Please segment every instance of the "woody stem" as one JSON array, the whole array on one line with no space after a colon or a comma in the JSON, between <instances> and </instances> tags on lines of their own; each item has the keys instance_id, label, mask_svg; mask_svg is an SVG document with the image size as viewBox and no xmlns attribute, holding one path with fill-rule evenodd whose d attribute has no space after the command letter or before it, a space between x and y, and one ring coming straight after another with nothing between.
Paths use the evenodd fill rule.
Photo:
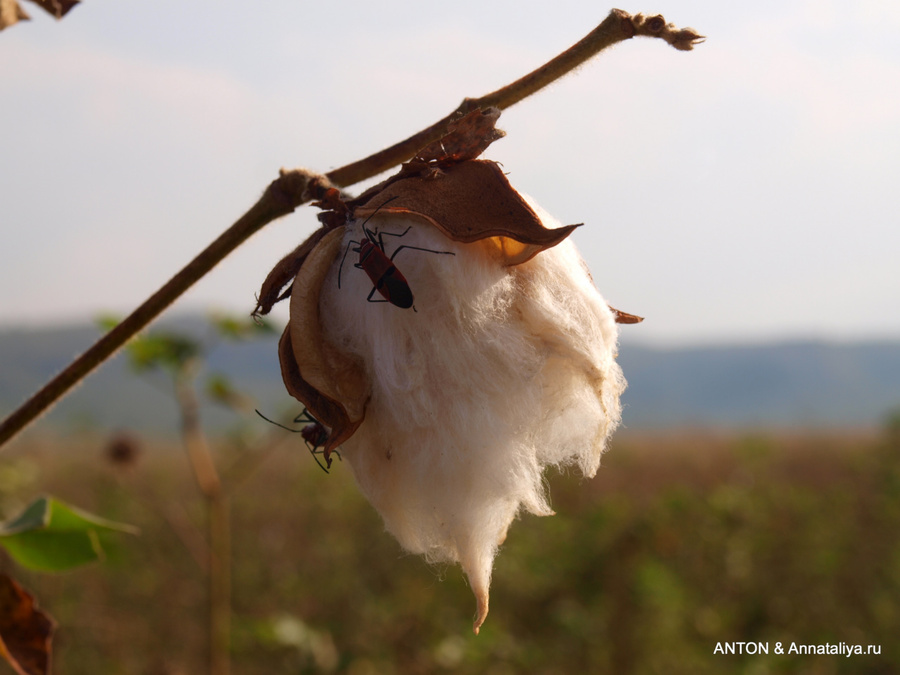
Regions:
<instances>
[{"instance_id":1,"label":"woody stem","mask_svg":"<svg viewBox=\"0 0 900 675\"><path fill-rule=\"evenodd\" d=\"M0 447L7 442L49 408L75 385L106 360L235 249L268 223L291 212L311 198L306 187L315 174L302 170L284 171L271 183L257 203L243 216L127 317L0 423ZM325 176L332 184L345 187L372 177L414 156L416 151L443 136L449 124L471 110L493 106L504 110L568 73L596 54L617 43L638 35L662 38L677 49L688 50L702 38L689 28L680 31L665 23L661 16L645 17L639 14L632 16L621 10L612 10L605 20L580 41L538 69L502 88L479 98L467 98L449 115L405 140L361 160L329 172Z\"/></svg>"}]
</instances>

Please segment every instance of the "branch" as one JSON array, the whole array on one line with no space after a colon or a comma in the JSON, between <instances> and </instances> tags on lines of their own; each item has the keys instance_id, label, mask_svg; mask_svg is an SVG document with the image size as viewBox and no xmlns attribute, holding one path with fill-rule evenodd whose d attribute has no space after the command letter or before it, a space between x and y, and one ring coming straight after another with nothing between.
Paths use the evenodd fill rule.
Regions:
<instances>
[{"instance_id":1,"label":"branch","mask_svg":"<svg viewBox=\"0 0 900 675\"><path fill-rule=\"evenodd\" d=\"M639 35L660 38L679 50L689 50L704 38L691 29L678 30L660 16L646 17L640 14L632 16L621 10L612 10L608 17L583 39L535 71L496 91L475 99L467 98L448 116L405 140L359 161L334 170L322 177L302 169L282 172L251 209L130 315L97 342L15 411L0 424L0 447L50 407L70 389L106 360L236 248L268 223L292 212L300 205L319 196L317 192L330 184L346 187L375 176L413 157L418 150L442 137L450 123L471 110L493 106L506 109L575 69L596 54L617 43Z\"/></svg>"},{"instance_id":2,"label":"branch","mask_svg":"<svg viewBox=\"0 0 900 675\"><path fill-rule=\"evenodd\" d=\"M0 424L0 447L45 411L71 388L112 355L162 312L168 306L242 243L269 222L289 213L306 200L302 198L310 173L300 170L285 172L268 187L260 200L251 209L130 315L98 341L16 410Z\"/></svg>"},{"instance_id":3,"label":"branch","mask_svg":"<svg viewBox=\"0 0 900 675\"><path fill-rule=\"evenodd\" d=\"M474 109L496 107L505 110L572 71L600 52L618 43L637 35L661 38L677 49L687 51L704 40L694 29L688 28L680 30L667 23L661 15L646 18L641 14L632 16L621 10L613 9L607 18L580 41L542 66L509 85L476 99L467 98L451 113L439 121L405 140L364 159L330 172L327 176L337 186L347 186L374 176L413 157L419 149L441 138L450 123Z\"/></svg>"}]
</instances>

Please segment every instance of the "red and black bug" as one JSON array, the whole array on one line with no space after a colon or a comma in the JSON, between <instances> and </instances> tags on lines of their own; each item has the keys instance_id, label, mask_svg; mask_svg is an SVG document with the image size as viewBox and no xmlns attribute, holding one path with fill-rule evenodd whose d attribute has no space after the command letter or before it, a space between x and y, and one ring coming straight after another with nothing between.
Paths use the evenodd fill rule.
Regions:
<instances>
[{"instance_id":1,"label":"red and black bug","mask_svg":"<svg viewBox=\"0 0 900 675\"><path fill-rule=\"evenodd\" d=\"M295 424L308 423L300 429L293 429L272 420L263 415L260 411L256 410L257 414L269 423L293 433L300 433L317 464L328 474L332 461L331 456L332 452L341 460L340 452L327 450L324 446L328 438L328 432L323 425L310 414L305 408L293 421ZM317 454L322 454L325 460L325 466L320 461Z\"/></svg>"},{"instance_id":2,"label":"red and black bug","mask_svg":"<svg viewBox=\"0 0 900 675\"><path fill-rule=\"evenodd\" d=\"M359 255L359 260L353 267L364 270L374 285L366 299L370 302L388 302L400 308L413 308L413 295L408 282L393 261L401 250L407 249L446 255L456 255L449 251L440 251L408 245L401 245L388 257L385 250L384 235L403 237L408 233L412 225L400 234L367 229L366 225L373 216L394 197L381 204L364 222L362 228L366 238L361 241L350 240L347 246L339 268L338 279L338 289L341 285L341 277L343 265L352 245L357 245L352 250ZM377 291L384 299L372 299Z\"/></svg>"}]
</instances>

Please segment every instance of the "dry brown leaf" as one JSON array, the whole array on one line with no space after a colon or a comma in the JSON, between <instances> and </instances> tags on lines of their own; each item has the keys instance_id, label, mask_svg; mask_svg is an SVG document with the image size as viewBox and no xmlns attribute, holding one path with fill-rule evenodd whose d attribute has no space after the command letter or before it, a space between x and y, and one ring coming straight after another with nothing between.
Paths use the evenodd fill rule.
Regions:
<instances>
[{"instance_id":1,"label":"dry brown leaf","mask_svg":"<svg viewBox=\"0 0 900 675\"><path fill-rule=\"evenodd\" d=\"M615 322L621 324L634 324L642 322L645 318L639 316L627 313L610 306L609 307L613 313L615 318Z\"/></svg>"},{"instance_id":2,"label":"dry brown leaf","mask_svg":"<svg viewBox=\"0 0 900 675\"><path fill-rule=\"evenodd\" d=\"M496 162L474 159L494 140L505 134L494 127L501 112L496 107L471 112L450 126L449 131L441 140L420 150L412 161L404 165L399 172L352 200L344 201L339 191L324 184L316 193L318 206L326 210L318 216L324 225L274 267L262 285L254 315L267 314L275 303L291 296L295 278L306 258L327 233L346 223L350 217L365 218L391 199L382 212L408 215L425 220L435 226L451 239L465 243L480 241L507 266L522 264L540 252L563 241L578 225L547 230L533 210L510 184Z\"/></svg>"},{"instance_id":3,"label":"dry brown leaf","mask_svg":"<svg viewBox=\"0 0 900 675\"><path fill-rule=\"evenodd\" d=\"M356 198L347 203L352 206L366 203L374 196L384 191L391 183L410 177L420 177L428 179L439 178L443 173L442 169L458 163L476 159L493 141L505 136L505 132L494 127L501 113L500 108L492 108L476 109L449 125L447 133L436 141L418 150L415 156L409 161L403 164L399 172L365 191Z\"/></svg>"},{"instance_id":4,"label":"dry brown leaf","mask_svg":"<svg viewBox=\"0 0 900 675\"><path fill-rule=\"evenodd\" d=\"M316 419L329 429L328 438L324 444L324 456L327 463L331 452L352 435L362 421L351 422L343 406L323 395L302 378L294 355L289 326L285 330L279 343L279 359L284 383L288 392L305 406Z\"/></svg>"},{"instance_id":5,"label":"dry brown leaf","mask_svg":"<svg viewBox=\"0 0 900 675\"><path fill-rule=\"evenodd\" d=\"M385 214L401 214L422 219L436 227L451 240L467 243L493 238L496 252L505 265L518 265L564 240L579 225L571 225L551 230L545 228L539 217L511 185L497 163L485 160L471 160L445 167L437 175L426 171L384 183L381 190L373 194L371 190L352 202L354 218L370 216L376 209Z\"/></svg>"},{"instance_id":6,"label":"dry brown leaf","mask_svg":"<svg viewBox=\"0 0 900 675\"><path fill-rule=\"evenodd\" d=\"M22 9L17 0L0 0L0 30L12 25L22 20L30 20L29 15ZM40 7L58 19L60 19L68 13L75 5L79 4L79 0L29 0Z\"/></svg>"},{"instance_id":7,"label":"dry brown leaf","mask_svg":"<svg viewBox=\"0 0 900 675\"><path fill-rule=\"evenodd\" d=\"M75 5L79 4L80 0L29 0L52 15L59 20L68 13Z\"/></svg>"},{"instance_id":8,"label":"dry brown leaf","mask_svg":"<svg viewBox=\"0 0 900 675\"><path fill-rule=\"evenodd\" d=\"M329 232L313 250L307 258L297 276L291 300L291 337L295 356L301 375L322 394L343 404L351 421L361 421L369 394L369 387L361 365L336 349L327 340L322 333L319 312L319 300L323 283L332 264L340 251L344 228L340 227Z\"/></svg>"},{"instance_id":9,"label":"dry brown leaf","mask_svg":"<svg viewBox=\"0 0 900 675\"><path fill-rule=\"evenodd\" d=\"M45 613L37 607L35 599L8 575L0 573L0 653L19 675L43 675L49 673L52 635L55 628L55 622Z\"/></svg>"},{"instance_id":10,"label":"dry brown leaf","mask_svg":"<svg viewBox=\"0 0 900 675\"><path fill-rule=\"evenodd\" d=\"M19 21L25 21L30 20L30 16L24 11L16 0L0 0L0 30L13 25Z\"/></svg>"},{"instance_id":11,"label":"dry brown leaf","mask_svg":"<svg viewBox=\"0 0 900 675\"><path fill-rule=\"evenodd\" d=\"M370 387L364 368L358 361L334 347L322 334L319 312L319 299L324 281L330 267L340 250L344 229L340 227L329 231L307 255L294 281L290 312L291 320L282 338L279 351L283 377L290 393L307 407L314 417L330 430L325 449L328 453L349 438L363 420Z\"/></svg>"},{"instance_id":12,"label":"dry brown leaf","mask_svg":"<svg viewBox=\"0 0 900 675\"><path fill-rule=\"evenodd\" d=\"M275 303L290 297L293 286L293 282L308 255L328 232L327 228L320 228L312 233L305 241L276 265L264 281L257 299L257 305L252 314L254 317L268 314Z\"/></svg>"}]
</instances>

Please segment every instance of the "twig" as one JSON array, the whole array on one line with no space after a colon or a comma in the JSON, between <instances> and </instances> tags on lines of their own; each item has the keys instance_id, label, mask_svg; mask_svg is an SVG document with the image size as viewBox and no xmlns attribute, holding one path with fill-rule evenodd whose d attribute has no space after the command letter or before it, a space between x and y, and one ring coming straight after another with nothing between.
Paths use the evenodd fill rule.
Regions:
<instances>
[{"instance_id":1,"label":"twig","mask_svg":"<svg viewBox=\"0 0 900 675\"><path fill-rule=\"evenodd\" d=\"M450 123L472 110L494 107L504 110L533 94L575 69L608 47L637 35L661 38L678 50L688 51L705 39L690 27L680 30L667 23L661 15L645 17L641 14L632 16L621 10L613 9L607 18L580 41L542 66L509 85L479 98L467 98L451 113L436 123L405 140L364 159L332 171L326 175L337 186L348 186L378 174L414 156L417 150L441 138Z\"/></svg>"},{"instance_id":2,"label":"twig","mask_svg":"<svg viewBox=\"0 0 900 675\"><path fill-rule=\"evenodd\" d=\"M289 172L282 171L281 176L270 184L261 198L251 209L123 321L105 335L15 411L0 424L0 447L46 410L71 388L112 355L161 313L168 306L230 253L267 223L288 214L305 201L303 197L310 174L301 169Z\"/></svg>"},{"instance_id":3,"label":"twig","mask_svg":"<svg viewBox=\"0 0 900 675\"><path fill-rule=\"evenodd\" d=\"M209 580L209 640L210 675L229 675L231 668L230 660L231 640L231 582L232 578L230 504L230 499L222 492L218 492L214 497L207 500L207 513L210 541Z\"/></svg>"},{"instance_id":4,"label":"twig","mask_svg":"<svg viewBox=\"0 0 900 675\"><path fill-rule=\"evenodd\" d=\"M120 348L236 248L268 223L292 212L311 197L307 188L314 173L301 169L289 171L282 170L280 176L268 186L263 195L251 209L130 315L104 336L10 415L0 425L0 446L5 444ZM329 172L325 177L334 185L346 187L372 177L414 156L417 150L438 139L445 133L449 123L470 110L492 106L506 109L563 76L606 48L637 35L661 38L677 49L689 50L703 38L691 29L678 30L660 16L646 17L640 14L632 16L621 10L612 10L608 17L582 40L533 72L503 88L476 99L467 98L450 115L403 141L364 159Z\"/></svg>"},{"instance_id":5,"label":"twig","mask_svg":"<svg viewBox=\"0 0 900 675\"><path fill-rule=\"evenodd\" d=\"M231 546L229 500L224 491L199 419L199 402L195 393L191 375L192 364L188 363L175 377L175 390L182 421L182 435L194 477L205 504L209 546L208 550L209 666L209 675L230 675L231 578Z\"/></svg>"}]
</instances>

